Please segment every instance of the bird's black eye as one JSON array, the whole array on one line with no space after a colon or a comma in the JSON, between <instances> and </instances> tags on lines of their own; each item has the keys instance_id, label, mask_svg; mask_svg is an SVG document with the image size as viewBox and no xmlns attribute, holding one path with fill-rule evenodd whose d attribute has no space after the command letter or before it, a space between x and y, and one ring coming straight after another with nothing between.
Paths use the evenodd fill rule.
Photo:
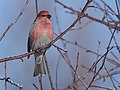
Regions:
<instances>
[{"instance_id":1,"label":"bird's black eye","mask_svg":"<svg viewBox=\"0 0 120 90\"><path fill-rule=\"evenodd\" d=\"M49 19L51 18L51 15L47 14L49 15L42 15L40 16L45 17Z\"/></svg>"},{"instance_id":2,"label":"bird's black eye","mask_svg":"<svg viewBox=\"0 0 120 90\"><path fill-rule=\"evenodd\" d=\"M41 15L42 17L46 17L46 15Z\"/></svg>"}]
</instances>

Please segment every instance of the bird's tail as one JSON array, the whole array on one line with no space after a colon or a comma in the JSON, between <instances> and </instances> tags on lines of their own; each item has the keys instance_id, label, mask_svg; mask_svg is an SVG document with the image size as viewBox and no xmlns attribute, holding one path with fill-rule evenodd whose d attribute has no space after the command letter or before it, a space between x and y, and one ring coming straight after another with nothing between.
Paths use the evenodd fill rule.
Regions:
<instances>
[{"instance_id":1,"label":"bird's tail","mask_svg":"<svg viewBox=\"0 0 120 90\"><path fill-rule=\"evenodd\" d=\"M39 75L39 74L43 76L47 74L46 73L44 64L45 56L41 55L35 54L35 67L33 77L35 77Z\"/></svg>"}]
</instances>

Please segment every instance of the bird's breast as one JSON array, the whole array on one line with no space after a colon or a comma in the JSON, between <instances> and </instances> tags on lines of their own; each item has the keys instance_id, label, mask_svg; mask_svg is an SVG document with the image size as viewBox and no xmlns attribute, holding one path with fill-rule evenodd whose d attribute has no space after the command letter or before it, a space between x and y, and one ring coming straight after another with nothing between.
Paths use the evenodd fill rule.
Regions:
<instances>
[{"instance_id":1,"label":"bird's breast","mask_svg":"<svg viewBox=\"0 0 120 90\"><path fill-rule=\"evenodd\" d=\"M32 46L31 44L33 50L40 48L46 45L47 44L48 44L52 41L53 37L53 33L52 28L51 26L47 26L45 27L40 25L36 25L33 27L33 31L31 35L31 42Z\"/></svg>"}]
</instances>

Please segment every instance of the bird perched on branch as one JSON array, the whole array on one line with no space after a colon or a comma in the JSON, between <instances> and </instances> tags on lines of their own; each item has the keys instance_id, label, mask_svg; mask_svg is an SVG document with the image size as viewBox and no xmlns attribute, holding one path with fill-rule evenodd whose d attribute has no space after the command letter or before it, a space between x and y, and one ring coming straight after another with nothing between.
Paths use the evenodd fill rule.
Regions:
<instances>
[{"instance_id":1,"label":"bird perched on branch","mask_svg":"<svg viewBox=\"0 0 120 90\"><path fill-rule=\"evenodd\" d=\"M53 33L52 24L50 20L51 16L48 11L42 10L44 11L40 11L37 16L32 26L32 28L29 33L28 42L27 49L29 53L32 49L33 51L39 49L40 49L45 46L49 44L53 39ZM46 50L50 47L43 49L44 50L39 50L34 54L35 58L35 67L33 76L35 77L39 75L39 74L43 76L44 75L46 75L46 73L44 65L44 61L46 58L45 59L45 54ZM29 56L28 57L29 59Z\"/></svg>"}]
</instances>

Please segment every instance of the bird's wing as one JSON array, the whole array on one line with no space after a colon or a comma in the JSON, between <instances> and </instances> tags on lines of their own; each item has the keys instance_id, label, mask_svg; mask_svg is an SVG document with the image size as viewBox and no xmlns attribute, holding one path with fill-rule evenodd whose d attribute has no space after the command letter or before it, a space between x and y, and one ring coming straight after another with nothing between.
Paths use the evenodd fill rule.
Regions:
<instances>
[{"instance_id":1,"label":"bird's wing","mask_svg":"<svg viewBox=\"0 0 120 90\"><path fill-rule=\"evenodd\" d=\"M28 38L27 49L28 53L29 53L31 49L30 44L30 35ZM29 58L31 56L28 56L28 60Z\"/></svg>"}]
</instances>

